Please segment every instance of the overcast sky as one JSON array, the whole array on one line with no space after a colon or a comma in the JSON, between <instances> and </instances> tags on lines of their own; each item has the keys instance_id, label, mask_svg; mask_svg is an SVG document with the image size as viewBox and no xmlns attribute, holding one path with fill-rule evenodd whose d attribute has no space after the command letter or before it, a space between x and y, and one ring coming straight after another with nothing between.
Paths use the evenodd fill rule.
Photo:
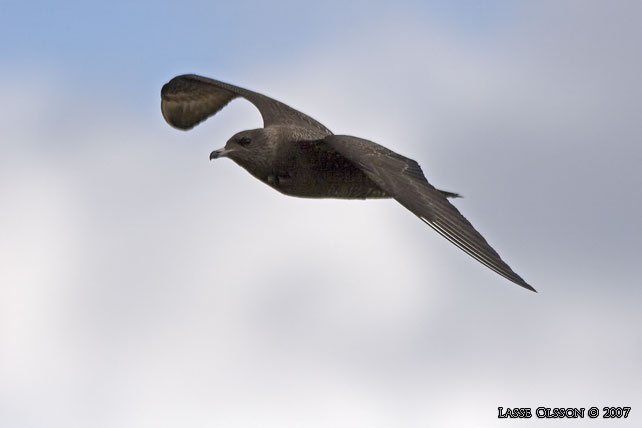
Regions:
<instances>
[{"instance_id":1,"label":"overcast sky","mask_svg":"<svg viewBox=\"0 0 642 428\"><path fill-rule=\"evenodd\" d=\"M633 1L444 2L198 2L24 2L4 0L0 6L0 333L0 427L424 427L569 426L570 420L498 421L496 407L632 406L628 421L592 420L578 423L590 426L639 426L642 401L641 267L642 101L641 3ZM335 132L368 138L418 161L433 185L465 195L454 203L513 268L539 291L537 295L508 282L454 247L394 201L340 201L287 198L259 182L227 159L209 163L208 155L237 131L261 126L260 114L248 103L239 100L188 134L165 125L159 110L161 86L177 74L197 73L263 92L311 115Z\"/></svg>"}]
</instances>

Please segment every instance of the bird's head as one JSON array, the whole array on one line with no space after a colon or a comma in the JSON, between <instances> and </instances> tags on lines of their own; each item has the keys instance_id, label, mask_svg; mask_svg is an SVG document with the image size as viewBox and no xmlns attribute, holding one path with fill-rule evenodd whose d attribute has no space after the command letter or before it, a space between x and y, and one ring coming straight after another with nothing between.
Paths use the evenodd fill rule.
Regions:
<instances>
[{"instance_id":1,"label":"bird's head","mask_svg":"<svg viewBox=\"0 0 642 428\"><path fill-rule=\"evenodd\" d=\"M213 151L210 155L210 160L227 157L244 168L251 172L258 169L263 169L270 165L275 155L277 136L265 128L259 128L257 129L242 131L236 134L228 140L224 148Z\"/></svg>"},{"instance_id":2,"label":"bird's head","mask_svg":"<svg viewBox=\"0 0 642 428\"><path fill-rule=\"evenodd\" d=\"M318 138L315 134L306 129L290 126L269 126L271 127L242 131L229 138L224 148L213 151L210 155L210 160L225 157L229 158L255 176L260 178L272 171L276 160L291 148L291 143Z\"/></svg>"}]
</instances>

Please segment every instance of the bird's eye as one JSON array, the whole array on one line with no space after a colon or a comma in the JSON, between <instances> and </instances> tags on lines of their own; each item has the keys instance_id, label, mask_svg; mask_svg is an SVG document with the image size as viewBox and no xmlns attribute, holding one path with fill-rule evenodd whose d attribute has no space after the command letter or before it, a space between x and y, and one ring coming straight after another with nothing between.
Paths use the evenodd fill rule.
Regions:
<instances>
[{"instance_id":1,"label":"bird's eye","mask_svg":"<svg viewBox=\"0 0 642 428\"><path fill-rule=\"evenodd\" d=\"M249 145L251 143L251 139L248 137L243 137L238 141L240 145L245 146Z\"/></svg>"}]
</instances>

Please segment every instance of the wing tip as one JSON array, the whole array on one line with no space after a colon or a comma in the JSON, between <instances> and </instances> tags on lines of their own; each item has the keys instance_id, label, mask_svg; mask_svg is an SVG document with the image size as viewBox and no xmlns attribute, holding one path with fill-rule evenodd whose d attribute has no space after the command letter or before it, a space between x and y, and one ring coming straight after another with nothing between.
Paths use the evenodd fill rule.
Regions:
<instances>
[{"instance_id":1,"label":"wing tip","mask_svg":"<svg viewBox=\"0 0 642 428\"><path fill-rule=\"evenodd\" d=\"M523 281L519 282L514 280L511 281L522 287L535 293L538 293L538 291L533 287L529 284L522 280Z\"/></svg>"},{"instance_id":2,"label":"wing tip","mask_svg":"<svg viewBox=\"0 0 642 428\"><path fill-rule=\"evenodd\" d=\"M173 77L170 81L163 85L160 92L161 98L161 108L162 116L168 124L177 129L185 131L193 128L218 112L239 95L228 87L229 85L195 74L184 74Z\"/></svg>"},{"instance_id":3,"label":"wing tip","mask_svg":"<svg viewBox=\"0 0 642 428\"><path fill-rule=\"evenodd\" d=\"M203 121L191 122L183 120L182 119L181 115L176 115L175 112L172 112L170 106L171 102L167 101L163 99L161 103L161 112L164 119L170 126L176 129L184 131L190 130Z\"/></svg>"},{"instance_id":4,"label":"wing tip","mask_svg":"<svg viewBox=\"0 0 642 428\"><path fill-rule=\"evenodd\" d=\"M505 277L505 278L519 286L535 293L538 293L538 291L524 280L517 274L507 265L505 266L509 269L509 273L500 273L500 275Z\"/></svg>"},{"instance_id":5,"label":"wing tip","mask_svg":"<svg viewBox=\"0 0 642 428\"><path fill-rule=\"evenodd\" d=\"M526 289L537 293L537 290L525 281L508 266L494 250L486 243L489 249L495 252L496 260L490 259L482 254L474 251L465 245L457 236L453 236L449 231L440 226L440 225L421 216L418 216L421 220L435 230L449 241L479 262L496 273L514 283Z\"/></svg>"}]
</instances>

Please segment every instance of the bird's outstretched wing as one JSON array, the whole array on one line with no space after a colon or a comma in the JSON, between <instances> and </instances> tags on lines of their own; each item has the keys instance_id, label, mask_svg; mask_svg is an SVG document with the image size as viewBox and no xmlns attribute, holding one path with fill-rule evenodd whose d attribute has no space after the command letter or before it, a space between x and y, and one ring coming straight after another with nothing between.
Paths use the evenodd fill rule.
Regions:
<instances>
[{"instance_id":1,"label":"bird's outstretched wing","mask_svg":"<svg viewBox=\"0 0 642 428\"><path fill-rule=\"evenodd\" d=\"M313 131L321 137L333 134L326 127L308 116L280 102L261 94L239 87L197 75L182 75L174 78L161 88L161 110L164 118L170 125L183 130L188 130L218 112L232 100L238 97L245 98L257 107L264 121L264 126L281 125L288 125L306 128Z\"/></svg>"},{"instance_id":2,"label":"bird's outstretched wing","mask_svg":"<svg viewBox=\"0 0 642 428\"><path fill-rule=\"evenodd\" d=\"M417 162L402 156L384 147L370 141L350 136L332 136L325 137L324 142L347 158L366 173L366 175L391 196L452 243L489 268L511 281L529 290L536 291L509 267L488 243L446 198L443 193L429 184Z\"/></svg>"}]
</instances>

